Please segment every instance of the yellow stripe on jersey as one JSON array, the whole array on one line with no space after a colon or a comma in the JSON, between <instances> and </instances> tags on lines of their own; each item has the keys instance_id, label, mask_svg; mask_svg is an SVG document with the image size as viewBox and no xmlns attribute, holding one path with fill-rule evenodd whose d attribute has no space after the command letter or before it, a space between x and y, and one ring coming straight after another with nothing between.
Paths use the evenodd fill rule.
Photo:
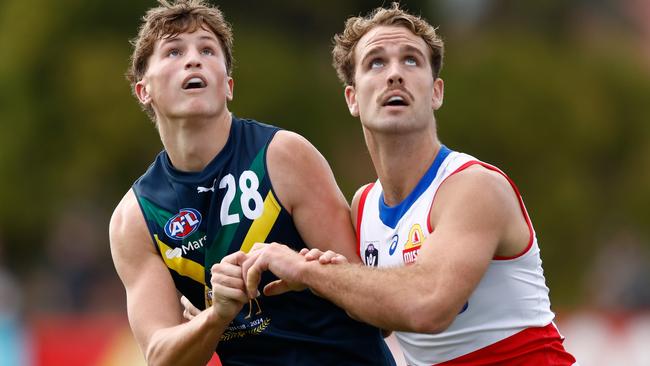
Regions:
<instances>
[{"instance_id":1,"label":"yellow stripe on jersey","mask_svg":"<svg viewBox=\"0 0 650 366\"><path fill-rule=\"evenodd\" d=\"M204 285L205 285L205 272L203 266L193 261L184 258L177 253L181 248L173 249L160 240L156 234L154 234L155 239L160 250L162 258L167 266L168 267L176 272L180 275L188 277Z\"/></svg>"},{"instance_id":2,"label":"yellow stripe on jersey","mask_svg":"<svg viewBox=\"0 0 650 366\"><path fill-rule=\"evenodd\" d=\"M281 208L270 189L264 201L263 214L253 221L245 238L240 249L245 252L248 253L256 242L264 242L275 223L281 211Z\"/></svg>"}]
</instances>

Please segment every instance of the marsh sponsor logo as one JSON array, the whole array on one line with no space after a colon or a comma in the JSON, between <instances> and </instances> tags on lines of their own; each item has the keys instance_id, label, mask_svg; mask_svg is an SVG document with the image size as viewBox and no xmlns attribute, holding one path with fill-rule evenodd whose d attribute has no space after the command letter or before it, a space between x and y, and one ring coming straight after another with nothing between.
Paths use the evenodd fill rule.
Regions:
<instances>
[{"instance_id":1,"label":"marsh sponsor logo","mask_svg":"<svg viewBox=\"0 0 650 366\"><path fill-rule=\"evenodd\" d=\"M182 255L182 250L179 248L176 248L172 249L168 249L165 253L165 254L168 259L172 259L181 257Z\"/></svg>"},{"instance_id":2,"label":"marsh sponsor logo","mask_svg":"<svg viewBox=\"0 0 650 366\"><path fill-rule=\"evenodd\" d=\"M403 254L403 260L405 264L410 264L415 262L419 253L419 250L424 239L422 230L420 224L416 224L411 227L408 237L408 240L404 247Z\"/></svg>"},{"instance_id":3,"label":"marsh sponsor logo","mask_svg":"<svg viewBox=\"0 0 650 366\"><path fill-rule=\"evenodd\" d=\"M186 242L181 247L184 255L191 251L199 249L203 247L206 240L207 240L207 236L204 236L198 240Z\"/></svg>"},{"instance_id":4,"label":"marsh sponsor logo","mask_svg":"<svg viewBox=\"0 0 650 366\"><path fill-rule=\"evenodd\" d=\"M207 236L204 236L198 240L192 241L187 242L182 244L181 247L177 247L173 249L169 249L164 253L168 259L172 259L181 257L192 251L199 249L203 247L206 240L207 240Z\"/></svg>"}]
</instances>

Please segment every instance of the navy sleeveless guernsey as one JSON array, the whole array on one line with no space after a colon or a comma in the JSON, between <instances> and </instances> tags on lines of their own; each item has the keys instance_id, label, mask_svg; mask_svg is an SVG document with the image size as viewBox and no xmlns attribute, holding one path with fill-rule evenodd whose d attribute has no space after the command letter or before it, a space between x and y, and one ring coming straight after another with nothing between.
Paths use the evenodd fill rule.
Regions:
<instances>
[{"instance_id":1,"label":"navy sleeveless guernsey","mask_svg":"<svg viewBox=\"0 0 650 366\"><path fill-rule=\"evenodd\" d=\"M133 187L154 244L171 274L178 290L196 306L203 309L210 305L210 267L228 254L241 250L248 251L255 242L282 242L298 250L306 246L295 227L291 216L277 199L267 172L266 153L269 144L278 128L253 121L233 117L229 138L223 149L201 172L189 173L176 170L172 165L166 152L162 150L143 176L134 183ZM262 295L245 306L222 335L217 350L223 365L395 365L394 361L378 329L351 319L345 312L331 303L307 290L269 297ZM276 278L270 272L263 275L259 289Z\"/></svg>"}]
</instances>

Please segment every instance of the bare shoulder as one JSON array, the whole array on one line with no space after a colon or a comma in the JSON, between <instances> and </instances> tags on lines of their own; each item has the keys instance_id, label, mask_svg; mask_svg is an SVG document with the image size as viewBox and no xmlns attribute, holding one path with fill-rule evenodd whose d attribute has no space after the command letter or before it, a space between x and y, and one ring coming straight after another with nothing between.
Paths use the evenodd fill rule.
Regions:
<instances>
[{"instance_id":1,"label":"bare shoulder","mask_svg":"<svg viewBox=\"0 0 650 366\"><path fill-rule=\"evenodd\" d=\"M440 186L431 211L431 222L435 225L441 218L461 211L465 217L473 213L477 217L483 216L486 220L488 216L496 219L516 214L518 207L518 201L512 187L506 178L498 172L486 168L480 165L474 165L451 176Z\"/></svg>"},{"instance_id":2,"label":"bare shoulder","mask_svg":"<svg viewBox=\"0 0 650 366\"><path fill-rule=\"evenodd\" d=\"M502 174L479 165L473 165L449 177L441 186L439 192L439 196L449 196L450 193L470 197L488 196L502 199L512 197L512 188L509 182Z\"/></svg>"},{"instance_id":3,"label":"bare shoulder","mask_svg":"<svg viewBox=\"0 0 650 366\"><path fill-rule=\"evenodd\" d=\"M497 245L493 254L508 257L519 255L526 248L532 237L532 233L527 221L527 215L518 195L510 181L501 173L479 165L475 165L450 177L441 186L432 206L430 220L432 227L446 226L450 225L465 230L469 227L475 230L477 235L486 239L492 237ZM462 227L458 227L458 223L462 223Z\"/></svg>"},{"instance_id":4,"label":"bare shoulder","mask_svg":"<svg viewBox=\"0 0 650 366\"><path fill-rule=\"evenodd\" d=\"M294 132L282 130L277 132L270 144L267 154L267 162L275 168L278 166L290 166L293 164L303 164L308 163L313 159L324 159L315 147L304 137Z\"/></svg>"},{"instance_id":5,"label":"bare shoulder","mask_svg":"<svg viewBox=\"0 0 650 366\"><path fill-rule=\"evenodd\" d=\"M125 271L129 271L129 268L136 267L142 256L148 254L156 254L150 238L146 224L135 195L132 190L129 190L122 199L114 211L110 221L109 230L110 244L112 257L118 273L124 279Z\"/></svg>"},{"instance_id":6,"label":"bare shoulder","mask_svg":"<svg viewBox=\"0 0 650 366\"><path fill-rule=\"evenodd\" d=\"M279 131L270 144L267 153L267 166L270 179L279 199L287 209L291 210L293 206L301 201L304 194L310 194L314 192L322 192L327 193L338 190L330 167L326 160L318 150L305 138L296 133L288 131Z\"/></svg>"},{"instance_id":7,"label":"bare shoulder","mask_svg":"<svg viewBox=\"0 0 650 366\"><path fill-rule=\"evenodd\" d=\"M109 231L112 246L121 242L131 236L141 234L146 234L148 233L145 222L135 195L133 190L129 190L118 204L113 213L110 220Z\"/></svg>"},{"instance_id":8,"label":"bare shoulder","mask_svg":"<svg viewBox=\"0 0 650 366\"><path fill-rule=\"evenodd\" d=\"M122 234L126 227L127 222L135 216L132 211L139 209L135 195L132 190L129 190L124 196L118 204L115 209L111 217L110 222L110 231L111 235L115 234L116 235Z\"/></svg>"},{"instance_id":9,"label":"bare shoulder","mask_svg":"<svg viewBox=\"0 0 650 366\"><path fill-rule=\"evenodd\" d=\"M430 220L432 227L451 227L466 232L469 227L478 235L486 239L492 237L497 245L496 254L508 256L519 253L527 244L530 233L524 217L517 193L506 177L500 173L479 165L474 165L449 177L441 186L432 205Z\"/></svg>"}]
</instances>

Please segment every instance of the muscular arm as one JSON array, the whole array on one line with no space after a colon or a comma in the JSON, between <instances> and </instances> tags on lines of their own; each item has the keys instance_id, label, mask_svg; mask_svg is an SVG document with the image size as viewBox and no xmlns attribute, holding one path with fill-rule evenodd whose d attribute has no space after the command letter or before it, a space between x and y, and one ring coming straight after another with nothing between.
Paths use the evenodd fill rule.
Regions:
<instances>
[{"instance_id":1,"label":"muscular arm","mask_svg":"<svg viewBox=\"0 0 650 366\"><path fill-rule=\"evenodd\" d=\"M449 178L439 190L430 218L435 231L423 242L416 263L405 267L377 269L356 265L322 265L315 261L308 262L287 254L274 255L273 250L280 252L279 246L272 246L266 255L260 255L259 265L286 276L295 276L296 282L302 282L346 310L356 318L385 329L433 333L440 332L448 327L481 279L494 255L505 250L526 247L526 230L514 193L504 178L479 167L468 169ZM357 205L358 197L352 205Z\"/></svg>"},{"instance_id":2,"label":"muscular arm","mask_svg":"<svg viewBox=\"0 0 650 366\"><path fill-rule=\"evenodd\" d=\"M354 232L350 220L350 211L346 200L336 183L334 176L325 158L304 138L294 133L286 131L279 131L269 146L267 157L270 178L280 201L290 212L301 236L310 248L317 248L324 251L331 250L344 255L351 262L356 263L361 262L356 254L356 242Z\"/></svg>"},{"instance_id":3,"label":"muscular arm","mask_svg":"<svg viewBox=\"0 0 650 366\"><path fill-rule=\"evenodd\" d=\"M110 240L112 257L118 274L124 284L127 295L127 311L131 327L148 364L163 365L205 365L212 355L221 335L231 320L229 314L237 309L213 306L215 311L205 311L188 322L183 323L182 312L174 284L168 270L153 247L147 228L133 192L129 191L117 207L111 219L110 228Z\"/></svg>"}]
</instances>

